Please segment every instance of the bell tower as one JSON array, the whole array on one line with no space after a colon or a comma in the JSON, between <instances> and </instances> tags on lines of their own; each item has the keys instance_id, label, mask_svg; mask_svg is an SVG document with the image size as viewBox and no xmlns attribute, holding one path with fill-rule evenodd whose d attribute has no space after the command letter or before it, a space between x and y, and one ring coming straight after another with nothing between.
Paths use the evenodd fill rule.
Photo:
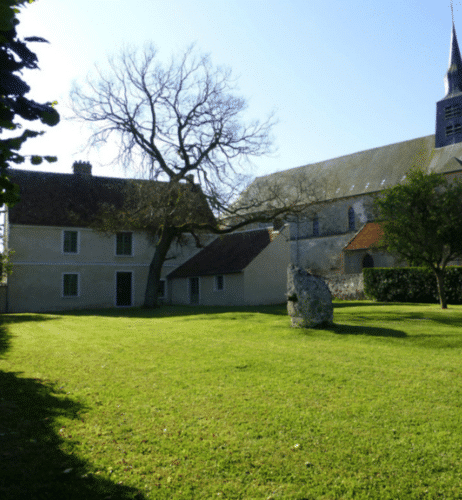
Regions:
<instances>
[{"instance_id":1,"label":"bell tower","mask_svg":"<svg viewBox=\"0 0 462 500\"><path fill-rule=\"evenodd\" d=\"M462 62L453 19L452 24L452 29L448 70L445 79L445 88L446 94L444 98L437 103L435 144L435 148L438 148L457 143L462 142Z\"/></svg>"}]
</instances>

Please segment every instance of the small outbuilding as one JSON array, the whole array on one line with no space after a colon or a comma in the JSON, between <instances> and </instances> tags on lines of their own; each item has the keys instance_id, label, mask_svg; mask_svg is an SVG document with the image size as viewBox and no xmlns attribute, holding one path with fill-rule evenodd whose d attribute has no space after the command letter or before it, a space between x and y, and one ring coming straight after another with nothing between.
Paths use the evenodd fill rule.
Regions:
<instances>
[{"instance_id":1,"label":"small outbuilding","mask_svg":"<svg viewBox=\"0 0 462 500\"><path fill-rule=\"evenodd\" d=\"M343 250L344 268L344 274L350 274L361 273L364 268L379 267L391 267L396 264L395 259L380 246L380 241L383 236L383 232L379 223L373 222L367 222L361 229L349 242Z\"/></svg>"},{"instance_id":2,"label":"small outbuilding","mask_svg":"<svg viewBox=\"0 0 462 500\"><path fill-rule=\"evenodd\" d=\"M268 229L254 229L220 236L167 276L170 303L175 304L230 305L257 305L282 303L286 301L287 283L287 269L290 259L290 243L284 227L279 231Z\"/></svg>"}]
</instances>

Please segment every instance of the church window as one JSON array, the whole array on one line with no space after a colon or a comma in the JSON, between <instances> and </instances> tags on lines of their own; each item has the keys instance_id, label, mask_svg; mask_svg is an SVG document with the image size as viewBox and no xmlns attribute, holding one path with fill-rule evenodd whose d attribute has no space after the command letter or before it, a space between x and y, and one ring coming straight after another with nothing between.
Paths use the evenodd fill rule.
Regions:
<instances>
[{"instance_id":1,"label":"church window","mask_svg":"<svg viewBox=\"0 0 462 500\"><path fill-rule=\"evenodd\" d=\"M348 211L348 229L350 230L354 230L355 228L355 213L353 207L350 207Z\"/></svg>"},{"instance_id":2,"label":"church window","mask_svg":"<svg viewBox=\"0 0 462 500\"><path fill-rule=\"evenodd\" d=\"M451 119L462 115L462 110L460 104L456 104L451 106L446 106L444 112L445 110L445 120Z\"/></svg>"},{"instance_id":3,"label":"church window","mask_svg":"<svg viewBox=\"0 0 462 500\"><path fill-rule=\"evenodd\" d=\"M316 215L313 220L313 236L318 236L319 234L319 219L317 215Z\"/></svg>"}]
</instances>

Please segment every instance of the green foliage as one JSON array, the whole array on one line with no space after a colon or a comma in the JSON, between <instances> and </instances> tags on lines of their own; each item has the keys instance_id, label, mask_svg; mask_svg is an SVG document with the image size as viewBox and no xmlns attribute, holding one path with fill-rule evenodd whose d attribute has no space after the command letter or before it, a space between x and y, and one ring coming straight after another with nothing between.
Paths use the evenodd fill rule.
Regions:
<instances>
[{"instance_id":1,"label":"green foliage","mask_svg":"<svg viewBox=\"0 0 462 500\"><path fill-rule=\"evenodd\" d=\"M391 253L397 254L408 261L431 267L444 264L450 260L462 254L462 219L460 215L460 208L462 204L462 185L460 181L448 182L443 175L434 173L426 174L418 169L413 169L408 173L406 182L383 191L374 201L375 212L379 219L383 221L384 241Z\"/></svg>"},{"instance_id":2,"label":"green foliage","mask_svg":"<svg viewBox=\"0 0 462 500\"><path fill-rule=\"evenodd\" d=\"M442 277L448 262L462 256L462 218L460 214L462 203L462 183L458 180L448 182L442 174L433 173L425 174L422 170L414 168L408 173L406 182L385 190L374 200L374 208L384 233L382 242L390 253L397 255L412 265L423 265L433 270L440 285L439 294L442 307L446 307L445 291Z\"/></svg>"},{"instance_id":3,"label":"green foliage","mask_svg":"<svg viewBox=\"0 0 462 500\"><path fill-rule=\"evenodd\" d=\"M33 0L0 0L0 133L4 130L12 131L22 128L21 124L16 121L17 117L29 121L40 120L44 125L53 126L59 122L59 114L54 108L56 101L41 104L25 97L31 88L22 80L22 70L27 69L38 69L38 60L36 54L29 49L24 41L18 39L15 27L19 22L16 16L19 11L18 7L26 3L32 3ZM27 139L35 137L44 133L27 129L19 136L0 140L0 179L8 182L2 182L0 192L0 205L5 203L11 206L19 201L19 192L9 180L7 170L11 163L21 164L26 158L17 152ZM43 157L36 155L31 155L31 163L36 166L44 161L55 161L54 157L48 156ZM26 42L47 42L42 38L34 36L25 38Z\"/></svg>"},{"instance_id":4,"label":"green foliage","mask_svg":"<svg viewBox=\"0 0 462 500\"><path fill-rule=\"evenodd\" d=\"M363 269L364 283L364 288L366 296L382 302L407 302L434 303L438 302L438 294L437 285L434 274L428 267L410 267L406 268L369 268ZM445 271L444 279L447 302L451 304L462 304L462 267L448 267Z\"/></svg>"}]
</instances>

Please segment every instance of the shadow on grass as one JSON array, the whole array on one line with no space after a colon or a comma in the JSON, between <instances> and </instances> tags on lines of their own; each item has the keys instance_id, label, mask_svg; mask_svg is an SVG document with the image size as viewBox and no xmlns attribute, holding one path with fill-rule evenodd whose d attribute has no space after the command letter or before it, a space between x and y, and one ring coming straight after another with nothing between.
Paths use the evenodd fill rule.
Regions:
<instances>
[{"instance_id":1,"label":"shadow on grass","mask_svg":"<svg viewBox=\"0 0 462 500\"><path fill-rule=\"evenodd\" d=\"M349 308L360 307L375 306L373 307L380 306L390 306L391 304L390 302L386 302L364 301L351 301L345 300L340 301L334 300L333 305L334 309ZM403 303L401 305L409 305Z\"/></svg>"},{"instance_id":2,"label":"shadow on grass","mask_svg":"<svg viewBox=\"0 0 462 500\"><path fill-rule=\"evenodd\" d=\"M364 335L378 337L387 337L402 338L406 338L409 336L403 331L394 329L366 326L355 325L339 324L335 324L330 327L324 328L323 329L339 335Z\"/></svg>"},{"instance_id":3,"label":"shadow on grass","mask_svg":"<svg viewBox=\"0 0 462 500\"><path fill-rule=\"evenodd\" d=\"M7 327L2 323L0 323L0 360L4 354L10 347L10 341L11 337L9 334Z\"/></svg>"},{"instance_id":4,"label":"shadow on grass","mask_svg":"<svg viewBox=\"0 0 462 500\"><path fill-rule=\"evenodd\" d=\"M53 429L54 419L60 416L71 418L82 418L78 413L86 409L80 403L67 398L52 386L38 379L21 378L15 373L0 372L0 496L2 500L68 499L72 500L131 499L143 500L144 496L134 488L116 484L100 477L89 474L89 465L77 457L67 453L61 449L64 439Z\"/></svg>"},{"instance_id":5,"label":"shadow on grass","mask_svg":"<svg viewBox=\"0 0 462 500\"><path fill-rule=\"evenodd\" d=\"M164 305L155 309L135 308L116 308L98 309L78 310L62 311L50 313L65 316L94 316L113 317L136 318L155 318L176 317L202 315L206 314L245 313L252 313L287 316L287 307L285 303L280 305L244 306L190 306L186 305L180 306Z\"/></svg>"}]
</instances>

